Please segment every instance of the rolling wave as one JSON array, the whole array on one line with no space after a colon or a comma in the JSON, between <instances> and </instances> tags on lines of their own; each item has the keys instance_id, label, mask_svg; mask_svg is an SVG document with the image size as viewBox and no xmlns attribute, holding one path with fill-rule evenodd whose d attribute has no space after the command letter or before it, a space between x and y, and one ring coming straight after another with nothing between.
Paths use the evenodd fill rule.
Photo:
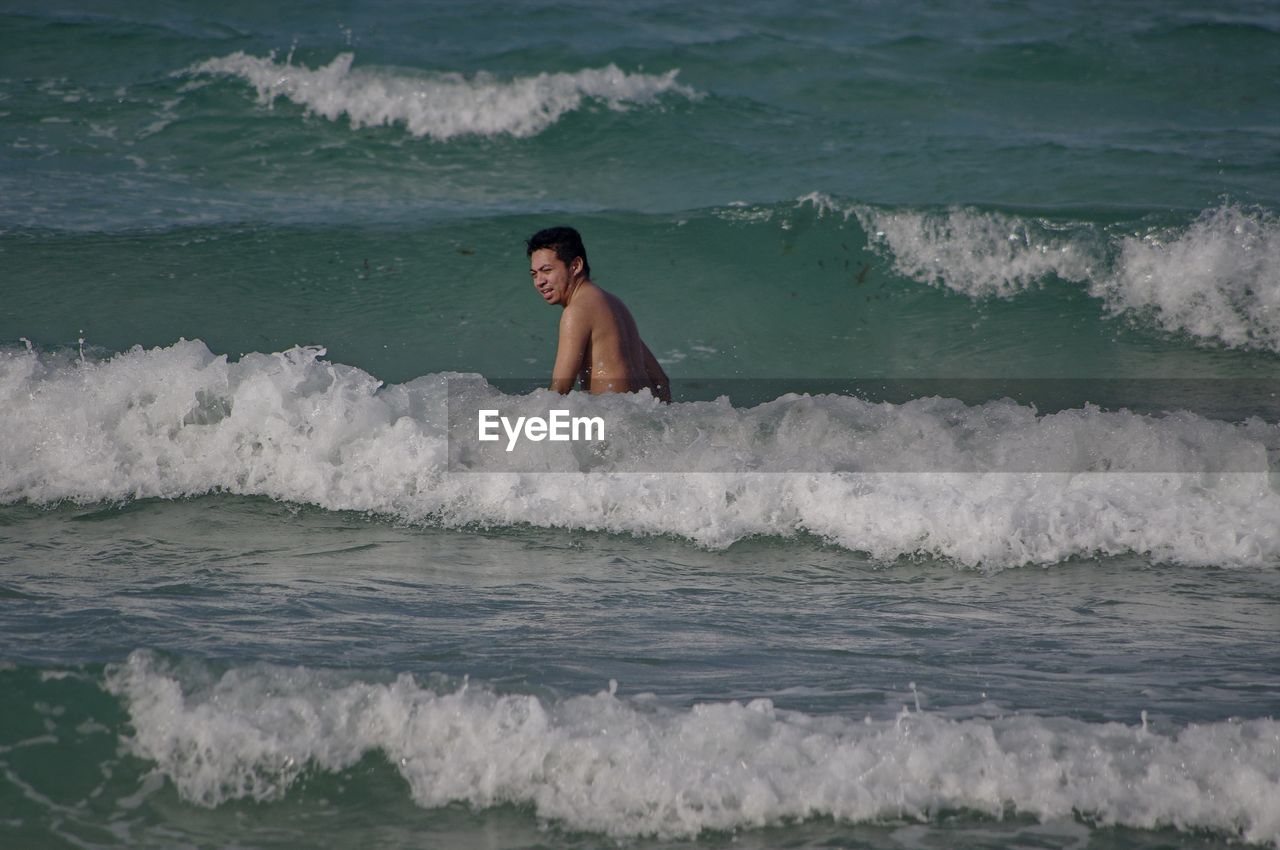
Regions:
<instances>
[{"instance_id":1,"label":"rolling wave","mask_svg":"<svg viewBox=\"0 0 1280 850\"><path fill-rule=\"evenodd\" d=\"M351 680L327 671L256 664L232 668L219 675L187 666L186 674L148 651L137 651L107 671L106 688L124 702L134 731L125 744L134 755L154 763L185 800L208 807L239 799L278 800L308 771L342 772L370 753L381 753L405 781L416 804L431 809L462 801L477 809L508 803L532 806L540 817L621 838L649 835L680 837L826 816L853 822L933 819L948 811L969 810L1000 819L1010 810L1045 820L1078 816L1099 824L1147 828L1206 829L1258 843L1280 842L1280 723L1274 720L1228 721L1157 731L1146 725L1092 724L1064 718L1021 716L952 720L904 707L896 719L821 717L776 708L770 700L698 704L680 711L607 691L555 701L524 695L500 695L478 683L433 690L405 674L386 684Z\"/></svg>"},{"instance_id":2,"label":"rolling wave","mask_svg":"<svg viewBox=\"0 0 1280 850\"><path fill-rule=\"evenodd\" d=\"M866 232L869 246L889 259L895 272L913 280L945 288L970 297L1009 299L1054 279L1082 285L1112 313L1152 324L1169 333L1185 334L1200 343L1280 353L1280 220L1272 212L1228 203L1203 211L1187 225L1104 226L1089 222L1051 219L961 207L935 211L843 204L816 193L799 200L820 210L855 217Z\"/></svg>"},{"instance_id":3,"label":"rolling wave","mask_svg":"<svg viewBox=\"0 0 1280 850\"><path fill-rule=\"evenodd\" d=\"M455 73L417 75L383 69L353 68L354 53L342 53L327 65L314 69L239 52L199 63L186 70L191 75L228 76L244 80L255 88L260 103L269 106L281 96L332 122L345 116L353 128L401 125L412 135L444 142L462 136L510 136L520 138L537 135L591 99L615 110L654 103L668 93L696 99L696 91L676 81L676 69L657 75L624 72L615 65L569 73L546 73L504 80L484 72L469 77Z\"/></svg>"},{"instance_id":4,"label":"rolling wave","mask_svg":"<svg viewBox=\"0 0 1280 850\"><path fill-rule=\"evenodd\" d=\"M1183 564L1262 565L1280 561L1280 498L1268 469L1280 445L1280 426L1254 417L1236 425L1185 412L1150 416L1089 406L1045 414L1006 399L973 406L942 397L878 404L852 397L789 395L752 408L735 408L726 400L662 405L648 396L572 397L582 410L609 419L609 438L594 446L540 443L508 454L500 441L462 458L449 420L459 401L541 416L564 399L547 391L505 396L478 377L436 374L388 387L358 368L325 362L315 347L246 356L234 363L193 341L167 348L137 349L98 363L23 351L0 354L0 501L41 503L184 497L214 492L253 495L452 526L522 524L684 537L707 547L724 547L746 537L810 534L884 560L920 554L994 568L1129 551Z\"/></svg>"}]
</instances>

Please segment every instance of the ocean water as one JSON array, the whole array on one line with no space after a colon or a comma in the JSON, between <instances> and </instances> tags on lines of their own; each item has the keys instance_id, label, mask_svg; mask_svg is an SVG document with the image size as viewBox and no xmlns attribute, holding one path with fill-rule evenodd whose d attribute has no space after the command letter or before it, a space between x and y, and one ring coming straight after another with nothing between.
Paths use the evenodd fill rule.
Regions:
<instances>
[{"instance_id":1,"label":"ocean water","mask_svg":"<svg viewBox=\"0 0 1280 850\"><path fill-rule=\"evenodd\" d=\"M5 3L0 11L0 847L1194 848L1280 845L1280 9L1272 3L596 3L117 3ZM546 391L559 317L530 290L523 239L556 223L582 230L596 280L625 299L674 385L670 407L642 395L560 399ZM606 421L608 438L588 445L468 443L478 405L534 417L565 404Z\"/></svg>"}]
</instances>

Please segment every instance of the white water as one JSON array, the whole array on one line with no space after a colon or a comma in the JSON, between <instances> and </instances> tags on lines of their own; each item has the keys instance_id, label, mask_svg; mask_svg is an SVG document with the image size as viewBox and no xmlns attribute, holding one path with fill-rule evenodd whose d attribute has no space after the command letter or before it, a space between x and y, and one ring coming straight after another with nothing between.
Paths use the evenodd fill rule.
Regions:
<instances>
[{"instance_id":1,"label":"white water","mask_svg":"<svg viewBox=\"0 0 1280 850\"><path fill-rule=\"evenodd\" d=\"M345 116L353 127L403 125L413 136L445 141L465 135L529 137L544 131L567 113L581 108L586 100L596 100L615 110L655 103L662 95L675 94L694 99L696 92L676 82L676 69L657 75L624 72L614 65L568 73L547 73L505 80L483 73L469 77L454 73L428 75L382 69L353 69L354 53L339 54L330 64L313 69L287 61L279 64L273 57L255 57L239 51L224 57L211 59L190 68L188 74L237 76L255 87L260 103L269 106L281 96L333 122Z\"/></svg>"},{"instance_id":2,"label":"white water","mask_svg":"<svg viewBox=\"0 0 1280 850\"><path fill-rule=\"evenodd\" d=\"M681 836L823 816L852 821L929 819L947 810L968 809L999 818L1010 810L1044 819L1080 816L1103 825L1211 829L1256 842L1280 842L1280 723L1271 719L1203 724L1156 732L1139 725L1092 724L1061 718L1027 716L950 720L907 709L896 719L818 717L776 709L769 700L702 704L675 711L646 698L622 699L609 691L550 702L523 695L499 695L480 685L437 692L404 675L387 684L356 681L323 671L255 665L233 668L215 679L203 669L180 674L148 652L137 651L107 672L107 689L122 698L136 733L127 743L133 754L153 762L186 800L211 807L238 798L281 798L305 770L340 771L377 751L403 776L417 805L436 808L459 800L479 809L503 803L532 804L540 817L616 836Z\"/></svg>"},{"instance_id":3,"label":"white water","mask_svg":"<svg viewBox=\"0 0 1280 850\"><path fill-rule=\"evenodd\" d=\"M973 298L1011 298L1052 278L1083 284L1111 313L1154 324L1167 332L1186 334L1199 341L1234 348L1280 351L1280 222L1270 213L1227 204L1205 211L1188 226L1151 228L1139 233L1106 233L1091 225L1074 225L959 207L939 212L889 211L857 206L844 210L828 198L816 194L800 200L826 211L838 211L858 218L873 248L891 256L894 271L912 279L947 288Z\"/></svg>"},{"instance_id":4,"label":"white water","mask_svg":"<svg viewBox=\"0 0 1280 850\"><path fill-rule=\"evenodd\" d=\"M1280 222L1273 216L1229 205L1206 211L1186 230L1161 230L1122 239L1115 273L1091 288L1114 311L1134 311L1150 316L1166 330L1184 332L1197 338L1216 340L1229 346L1280 351Z\"/></svg>"},{"instance_id":5,"label":"white water","mask_svg":"<svg viewBox=\"0 0 1280 850\"><path fill-rule=\"evenodd\" d=\"M956 209L940 214L862 210L858 211L859 220L867 232L871 246L891 252L894 270L908 278L948 288L974 298L989 297L1010 297L1041 282L1048 274L1075 281L1088 280L1099 261L1093 246L1077 244L1070 233L1059 234L1031 222L1005 214Z\"/></svg>"},{"instance_id":6,"label":"white water","mask_svg":"<svg viewBox=\"0 0 1280 850\"><path fill-rule=\"evenodd\" d=\"M664 405L645 395L573 398L580 410L607 416L611 430L603 446L531 444L512 453L531 469L582 469L587 472L449 472L447 412L448 375L434 375L389 388L357 368L324 362L318 348L248 356L232 364L197 341L146 351L138 349L98 363L21 351L0 352L0 502L101 501L192 496L213 492L253 495L447 525L522 524L684 537L704 546L722 547L749 536L811 534L884 560L920 553L991 568L1131 551L1182 564L1259 565L1280 563L1280 498L1266 469L1280 442L1280 426L1255 419L1236 425L1184 413L1153 417L1086 407L1044 416L1007 400L968 408L954 399L922 399L895 406L833 396L787 396L752 409L736 409L726 401ZM453 390L516 414L543 413L565 400L544 390L522 397L503 396L477 376L454 379ZM501 443L487 443L491 454L469 458L473 469L500 469L508 457ZM1130 468L1173 471L1102 471Z\"/></svg>"}]
</instances>

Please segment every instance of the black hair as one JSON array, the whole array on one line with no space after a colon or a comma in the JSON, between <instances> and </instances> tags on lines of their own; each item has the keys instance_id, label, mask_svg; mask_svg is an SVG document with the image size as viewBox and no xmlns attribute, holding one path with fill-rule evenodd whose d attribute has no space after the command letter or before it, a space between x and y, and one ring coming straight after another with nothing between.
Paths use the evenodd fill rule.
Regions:
<instances>
[{"instance_id":1,"label":"black hair","mask_svg":"<svg viewBox=\"0 0 1280 850\"><path fill-rule=\"evenodd\" d=\"M589 263L579 232L574 228L562 226L540 230L527 240L527 256L531 256L535 251L548 248L553 249L558 259L568 265L575 257L581 257L583 261L583 276L589 280L591 276Z\"/></svg>"}]
</instances>

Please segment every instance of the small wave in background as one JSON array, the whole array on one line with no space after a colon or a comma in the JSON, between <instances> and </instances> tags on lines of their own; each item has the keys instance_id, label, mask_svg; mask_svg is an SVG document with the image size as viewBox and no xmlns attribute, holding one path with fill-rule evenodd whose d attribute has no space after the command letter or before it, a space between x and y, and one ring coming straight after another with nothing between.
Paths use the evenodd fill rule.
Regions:
<instances>
[{"instance_id":1,"label":"small wave in background","mask_svg":"<svg viewBox=\"0 0 1280 850\"><path fill-rule=\"evenodd\" d=\"M569 73L548 73L502 81L487 73L472 74L410 75L388 71L353 69L354 53L342 53L326 66L314 69L239 52L192 66L188 73L198 76L215 75L238 77L256 88L259 102L269 107L277 97L284 97L331 121L345 117L353 128L401 125L413 136L445 141L463 135L528 137L540 133L568 112L581 108L587 99L617 110L654 103L665 93L693 99L698 93L676 81L676 69L660 75L626 74L615 65Z\"/></svg>"},{"instance_id":2,"label":"small wave in background","mask_svg":"<svg viewBox=\"0 0 1280 850\"><path fill-rule=\"evenodd\" d=\"M1185 334L1200 342L1280 352L1280 222L1269 211L1226 204L1206 210L1185 226L1147 226L1134 232L1082 223L960 209L932 213L851 208L877 248L890 257L895 270L910 279L942 286L975 298L1009 298L1052 279L1081 284L1111 312L1149 321L1167 332ZM814 203L830 207L831 200L815 196Z\"/></svg>"}]
</instances>

